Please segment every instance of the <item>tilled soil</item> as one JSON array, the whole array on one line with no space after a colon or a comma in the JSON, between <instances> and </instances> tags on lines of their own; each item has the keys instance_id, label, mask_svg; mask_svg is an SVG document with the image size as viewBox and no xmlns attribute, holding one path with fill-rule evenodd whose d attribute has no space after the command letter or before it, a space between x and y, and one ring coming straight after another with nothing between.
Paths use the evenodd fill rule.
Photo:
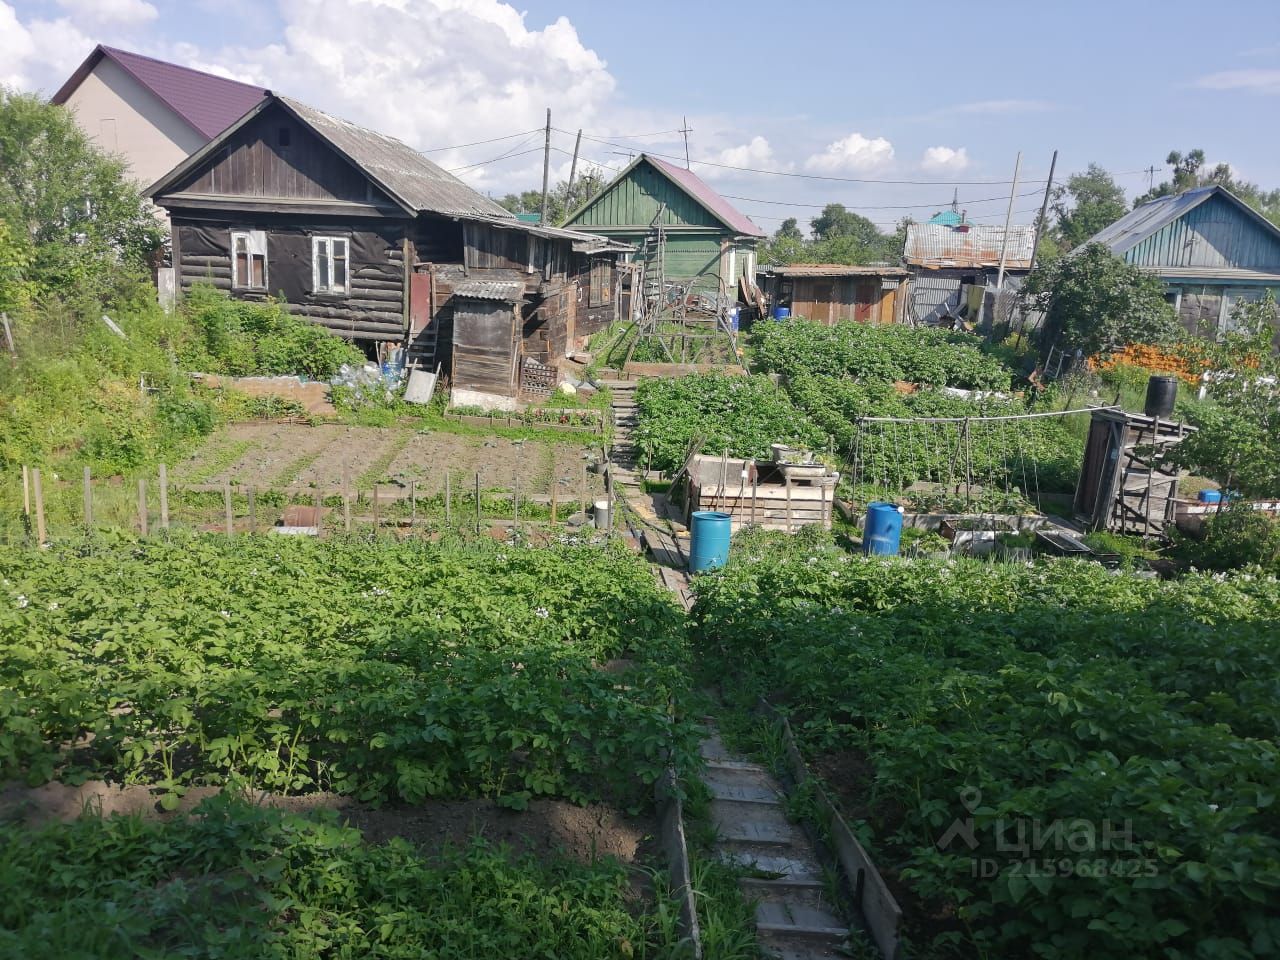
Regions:
<instances>
[{"instance_id":1,"label":"tilled soil","mask_svg":"<svg viewBox=\"0 0 1280 960\"><path fill-rule=\"evenodd\" d=\"M648 816L631 816L605 804L578 806L560 800L534 799L523 812L502 808L490 799L458 801L434 800L412 805L388 805L375 808L335 794L320 793L298 796L256 794L256 801L298 814L327 808L338 811L339 819L362 831L366 839L377 844L399 836L428 851L463 845L474 836L539 856L560 855L584 863L603 855L629 864L650 857L657 824ZM158 820L194 809L202 800L218 792L215 788L192 788L171 814L160 809L157 796L145 786L121 786L93 780L77 786L53 782L35 788L12 783L0 789L0 821L18 821L33 829L49 822L73 820L86 811L109 815L135 815Z\"/></svg>"}]
</instances>

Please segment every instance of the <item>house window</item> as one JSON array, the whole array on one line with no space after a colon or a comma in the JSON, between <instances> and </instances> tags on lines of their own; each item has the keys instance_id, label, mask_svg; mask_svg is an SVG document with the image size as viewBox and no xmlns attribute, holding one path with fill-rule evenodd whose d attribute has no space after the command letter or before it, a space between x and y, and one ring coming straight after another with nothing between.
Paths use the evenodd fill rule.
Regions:
<instances>
[{"instance_id":1,"label":"house window","mask_svg":"<svg viewBox=\"0 0 1280 960\"><path fill-rule=\"evenodd\" d=\"M610 263L606 260L595 260L591 262L590 275L590 285L589 306L594 307L610 304L612 297L612 272Z\"/></svg>"},{"instance_id":2,"label":"house window","mask_svg":"<svg viewBox=\"0 0 1280 960\"><path fill-rule=\"evenodd\" d=\"M266 290L268 282L267 273L267 248L265 231L233 231L231 235L233 276L232 281L233 289L258 290Z\"/></svg>"},{"instance_id":3,"label":"house window","mask_svg":"<svg viewBox=\"0 0 1280 960\"><path fill-rule=\"evenodd\" d=\"M349 242L347 238L337 237L313 237L313 293L344 294L349 292L349 277L348 260Z\"/></svg>"}]
</instances>

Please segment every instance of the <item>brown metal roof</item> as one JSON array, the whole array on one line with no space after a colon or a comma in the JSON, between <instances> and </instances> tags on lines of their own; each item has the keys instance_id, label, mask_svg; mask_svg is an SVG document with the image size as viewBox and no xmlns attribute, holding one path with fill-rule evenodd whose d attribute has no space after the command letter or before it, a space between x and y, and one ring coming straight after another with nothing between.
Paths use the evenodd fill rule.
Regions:
<instances>
[{"instance_id":1,"label":"brown metal roof","mask_svg":"<svg viewBox=\"0 0 1280 960\"><path fill-rule=\"evenodd\" d=\"M212 139L241 117L269 93L263 88L111 47L99 44L50 100L53 104L62 105L104 57L114 62L207 139Z\"/></svg>"},{"instance_id":2,"label":"brown metal roof","mask_svg":"<svg viewBox=\"0 0 1280 960\"><path fill-rule=\"evenodd\" d=\"M792 264L761 268L765 271L782 277L825 277L858 276L905 277L908 273L907 269L897 266L826 264Z\"/></svg>"}]
</instances>

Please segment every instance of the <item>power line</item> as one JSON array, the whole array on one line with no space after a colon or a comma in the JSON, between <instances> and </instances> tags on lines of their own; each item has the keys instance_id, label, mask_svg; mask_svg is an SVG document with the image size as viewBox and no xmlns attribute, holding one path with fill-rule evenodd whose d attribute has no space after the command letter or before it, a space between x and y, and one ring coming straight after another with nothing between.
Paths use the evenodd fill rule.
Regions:
<instances>
[{"instance_id":1,"label":"power line","mask_svg":"<svg viewBox=\"0 0 1280 960\"><path fill-rule=\"evenodd\" d=\"M430 148L418 152L424 153L439 152L498 142L513 139L533 133L539 132L542 128L535 129L498 137L450 146Z\"/></svg>"},{"instance_id":2,"label":"power line","mask_svg":"<svg viewBox=\"0 0 1280 960\"><path fill-rule=\"evenodd\" d=\"M526 155L530 153L541 152L542 147L535 147L528 149L518 150L530 142L532 136L512 150L491 159L449 169L449 173L456 173L484 166L504 160Z\"/></svg>"},{"instance_id":3,"label":"power line","mask_svg":"<svg viewBox=\"0 0 1280 960\"><path fill-rule=\"evenodd\" d=\"M724 198L748 202L794 207L802 207L820 209L824 208L829 204L823 203L811 203L771 200L726 194L721 194ZM926 208L942 208L950 205L950 200L942 203L928 203L885 205L852 205L848 209L879 210ZM963 201L965 205L970 204L1008 200L1008 195L1004 196ZM1037 190L1014 195L1020 197L1039 196L1042 191Z\"/></svg>"}]
</instances>

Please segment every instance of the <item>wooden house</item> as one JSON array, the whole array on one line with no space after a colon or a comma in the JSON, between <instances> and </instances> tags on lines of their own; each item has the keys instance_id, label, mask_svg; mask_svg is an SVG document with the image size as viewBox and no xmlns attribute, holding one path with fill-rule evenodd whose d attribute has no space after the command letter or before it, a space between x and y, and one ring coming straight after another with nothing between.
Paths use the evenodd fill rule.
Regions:
<instances>
[{"instance_id":1,"label":"wooden house","mask_svg":"<svg viewBox=\"0 0 1280 960\"><path fill-rule=\"evenodd\" d=\"M1089 239L1107 246L1115 255L1161 278L1184 326L1192 334L1214 337L1229 330L1231 307L1238 301L1259 298L1268 287L1280 298L1280 229L1219 184L1160 198L1142 204Z\"/></svg>"},{"instance_id":2,"label":"wooden house","mask_svg":"<svg viewBox=\"0 0 1280 960\"><path fill-rule=\"evenodd\" d=\"M899 322L906 297L908 271L901 267L875 266L856 266L836 264L795 264L761 269L758 286L772 304L789 308L791 315L831 325L843 321L881 324Z\"/></svg>"},{"instance_id":3,"label":"wooden house","mask_svg":"<svg viewBox=\"0 0 1280 960\"><path fill-rule=\"evenodd\" d=\"M903 257L911 278L906 318L916 323L933 324L952 316L977 324L988 309L985 301L994 299L993 289L999 275L1002 257L1006 286L1016 288L1030 271L1035 239L1034 226L1013 224L1006 233L1004 225L984 225L971 222L961 216L935 218L925 223L912 223L907 226Z\"/></svg>"},{"instance_id":4,"label":"wooden house","mask_svg":"<svg viewBox=\"0 0 1280 960\"><path fill-rule=\"evenodd\" d=\"M377 343L408 344L410 361L433 370L438 363L449 376L456 402L511 409L521 396L545 394L556 381L556 365L574 343L615 319L617 256L630 248L600 236L524 223L404 143L325 114L293 99L270 94L230 127L155 183L148 192L171 215L173 256L180 291L203 281L242 299L280 298L288 309L373 350Z\"/></svg>"},{"instance_id":5,"label":"wooden house","mask_svg":"<svg viewBox=\"0 0 1280 960\"><path fill-rule=\"evenodd\" d=\"M767 235L690 170L644 153L633 161L605 188L570 216L565 226L597 233L636 247L635 260L643 264L646 282L651 285L682 284L708 296L720 295L732 302L737 299L742 279L754 281L757 261L757 245Z\"/></svg>"}]
</instances>

